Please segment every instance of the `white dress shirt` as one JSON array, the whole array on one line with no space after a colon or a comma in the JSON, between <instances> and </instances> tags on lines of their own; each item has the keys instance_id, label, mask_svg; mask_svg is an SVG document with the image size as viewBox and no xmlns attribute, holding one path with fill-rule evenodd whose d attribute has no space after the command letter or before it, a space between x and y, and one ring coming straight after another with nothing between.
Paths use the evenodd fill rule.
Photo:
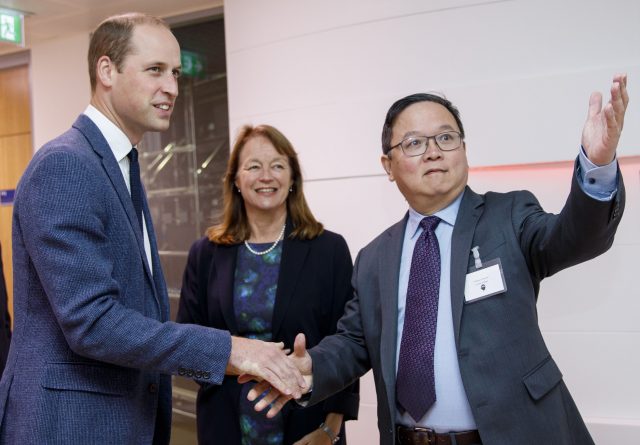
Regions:
<instances>
[{"instance_id":1,"label":"white dress shirt","mask_svg":"<svg viewBox=\"0 0 640 445\"><path fill-rule=\"evenodd\" d=\"M115 158L118 163L128 190L131 195L130 178L130 163L128 155L133 146L131 142L124 132L96 108L89 104L84 113L98 128L106 140L113 153ZM144 247L151 273L153 268L149 238L145 219L143 213L143 229Z\"/></svg>"}]
</instances>

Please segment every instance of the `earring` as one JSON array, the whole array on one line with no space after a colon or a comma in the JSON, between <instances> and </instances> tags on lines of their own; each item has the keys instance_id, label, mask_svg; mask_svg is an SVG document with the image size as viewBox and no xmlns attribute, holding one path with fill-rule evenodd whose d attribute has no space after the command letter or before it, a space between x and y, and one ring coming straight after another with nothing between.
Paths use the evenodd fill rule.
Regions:
<instances>
[{"instance_id":1,"label":"earring","mask_svg":"<svg viewBox=\"0 0 640 445\"><path fill-rule=\"evenodd\" d=\"M294 190L293 189L291 186L289 189L289 193L290 193Z\"/></svg>"}]
</instances>

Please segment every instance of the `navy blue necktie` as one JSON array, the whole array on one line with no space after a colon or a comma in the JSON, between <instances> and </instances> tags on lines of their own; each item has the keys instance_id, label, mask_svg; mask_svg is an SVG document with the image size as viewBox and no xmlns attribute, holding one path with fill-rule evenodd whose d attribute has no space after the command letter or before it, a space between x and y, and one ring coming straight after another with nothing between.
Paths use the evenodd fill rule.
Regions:
<instances>
[{"instance_id":1,"label":"navy blue necktie","mask_svg":"<svg viewBox=\"0 0 640 445\"><path fill-rule=\"evenodd\" d=\"M437 238L434 231L440 221L439 217L427 216L419 224L424 229L416 242L411 263L407 293L403 331L401 341L396 382L397 400L400 407L410 414L415 421L420 420L436 400L434 370L434 354L437 320L440 277L440 252Z\"/></svg>"},{"instance_id":2,"label":"navy blue necktie","mask_svg":"<svg viewBox=\"0 0 640 445\"><path fill-rule=\"evenodd\" d=\"M138 221L141 232L143 234L143 220L142 209L143 195L142 186L140 178L140 168L138 160L138 151L134 146L128 155L130 162L130 186L132 202Z\"/></svg>"}]
</instances>

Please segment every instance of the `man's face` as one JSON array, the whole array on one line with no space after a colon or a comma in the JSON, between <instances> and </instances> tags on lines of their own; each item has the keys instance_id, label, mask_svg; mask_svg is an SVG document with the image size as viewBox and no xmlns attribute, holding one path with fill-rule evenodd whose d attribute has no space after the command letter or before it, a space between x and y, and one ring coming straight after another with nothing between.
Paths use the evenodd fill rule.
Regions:
<instances>
[{"instance_id":1,"label":"man's face","mask_svg":"<svg viewBox=\"0 0 640 445\"><path fill-rule=\"evenodd\" d=\"M134 145L138 142L146 131L162 131L168 128L178 90L177 78L180 74L181 64L179 44L171 32L164 27L151 25L137 25L134 30L130 42L132 50L125 58L119 73L114 67L111 89L111 101L113 117Z\"/></svg>"},{"instance_id":2,"label":"man's face","mask_svg":"<svg viewBox=\"0 0 640 445\"><path fill-rule=\"evenodd\" d=\"M422 214L432 214L446 207L460 194L466 185L468 176L468 166L464 142L457 150L443 152L437 147L434 140L430 138L426 153L420 156L410 157L404 155L400 146L389 151L390 158L384 154L381 160L390 180L396 182L399 189L414 210ZM419 102L409 106L398 115L392 129L391 147L409 136L432 136L447 131L460 131L452 114L443 106L434 102Z\"/></svg>"}]
</instances>

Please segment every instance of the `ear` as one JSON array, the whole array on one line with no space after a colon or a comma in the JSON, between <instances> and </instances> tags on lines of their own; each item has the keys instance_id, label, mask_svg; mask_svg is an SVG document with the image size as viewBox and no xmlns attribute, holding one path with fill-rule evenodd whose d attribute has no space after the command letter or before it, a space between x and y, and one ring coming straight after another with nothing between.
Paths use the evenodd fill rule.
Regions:
<instances>
[{"instance_id":1,"label":"ear","mask_svg":"<svg viewBox=\"0 0 640 445\"><path fill-rule=\"evenodd\" d=\"M98 59L96 66L96 78L97 82L108 88L112 87L114 80L114 75L117 71L116 65L112 62L108 56L104 55Z\"/></svg>"},{"instance_id":2,"label":"ear","mask_svg":"<svg viewBox=\"0 0 640 445\"><path fill-rule=\"evenodd\" d=\"M393 174L391 168L391 159L386 155L382 155L380 159L381 159L381 163L383 168L387 174L389 181L393 182L394 180Z\"/></svg>"}]
</instances>

